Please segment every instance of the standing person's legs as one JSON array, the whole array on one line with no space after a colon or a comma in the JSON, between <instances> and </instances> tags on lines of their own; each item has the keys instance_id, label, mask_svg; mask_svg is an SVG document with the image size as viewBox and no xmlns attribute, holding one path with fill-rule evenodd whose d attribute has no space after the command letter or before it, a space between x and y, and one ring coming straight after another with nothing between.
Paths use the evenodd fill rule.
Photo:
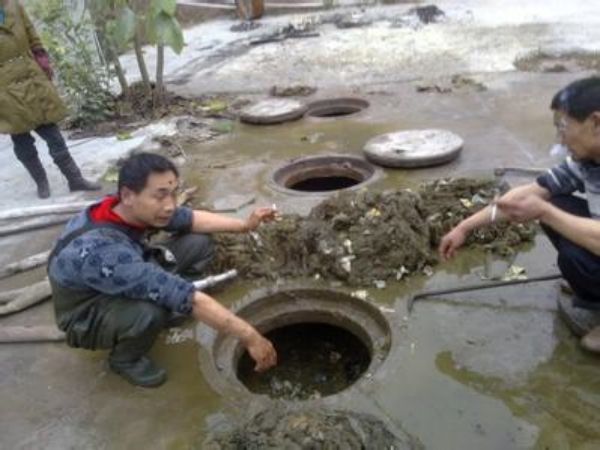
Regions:
<instances>
[{"instance_id":1,"label":"standing person's legs","mask_svg":"<svg viewBox=\"0 0 600 450\"><path fill-rule=\"evenodd\" d=\"M45 140L48 146L50 154L53 160L67 180L70 191L86 191L101 190L100 184L90 182L83 178L79 168L71 156L60 130L56 124L46 124L35 129L36 133Z\"/></svg>"},{"instance_id":2,"label":"standing person's legs","mask_svg":"<svg viewBox=\"0 0 600 450\"><path fill-rule=\"evenodd\" d=\"M24 133L16 134L11 135L14 152L17 158L24 166L37 185L37 193L38 197L44 199L50 197L50 192L49 185L45 169L41 163L37 150L35 146L35 141L32 135L28 132Z\"/></svg>"}]
</instances>

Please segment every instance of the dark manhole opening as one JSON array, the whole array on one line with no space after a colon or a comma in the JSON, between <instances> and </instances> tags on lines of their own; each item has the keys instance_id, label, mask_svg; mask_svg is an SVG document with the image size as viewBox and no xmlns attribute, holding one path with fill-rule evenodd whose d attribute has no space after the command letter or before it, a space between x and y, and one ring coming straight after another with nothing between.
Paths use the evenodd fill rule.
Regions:
<instances>
[{"instance_id":1,"label":"dark manhole opening","mask_svg":"<svg viewBox=\"0 0 600 450\"><path fill-rule=\"evenodd\" d=\"M306 192L314 192L331 191L348 188L358 184L362 181L343 176L330 176L328 177L324 176L322 177L317 177L309 178L288 186L289 189Z\"/></svg>"},{"instance_id":2,"label":"dark manhole opening","mask_svg":"<svg viewBox=\"0 0 600 450\"><path fill-rule=\"evenodd\" d=\"M237 377L251 392L268 395L274 398L283 398L293 400L302 400L332 395L345 389L357 381L370 365L372 357L368 347L356 336L342 327L321 323L303 323L276 328L265 334L271 340L278 353L278 365L264 373L254 372L254 364L247 352L242 355L237 366Z\"/></svg>"},{"instance_id":3,"label":"dark manhole opening","mask_svg":"<svg viewBox=\"0 0 600 450\"><path fill-rule=\"evenodd\" d=\"M365 109L369 106L369 102L365 100L356 98L342 98L338 99L332 99L316 101L308 105L308 115L314 117L327 118L345 116L355 114Z\"/></svg>"},{"instance_id":4,"label":"dark manhole opening","mask_svg":"<svg viewBox=\"0 0 600 450\"><path fill-rule=\"evenodd\" d=\"M368 181L372 181L377 172L375 167L365 160L350 156L332 155L330 156L319 156L303 158L295 161L276 170L273 174L271 180L277 189L283 188L287 193L312 193L329 192L357 187Z\"/></svg>"}]
</instances>

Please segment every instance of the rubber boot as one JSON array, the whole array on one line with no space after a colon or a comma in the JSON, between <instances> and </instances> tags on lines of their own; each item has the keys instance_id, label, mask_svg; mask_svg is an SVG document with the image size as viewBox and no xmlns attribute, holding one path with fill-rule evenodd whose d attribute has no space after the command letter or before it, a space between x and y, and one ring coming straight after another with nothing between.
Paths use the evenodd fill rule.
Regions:
<instances>
[{"instance_id":1,"label":"rubber boot","mask_svg":"<svg viewBox=\"0 0 600 450\"><path fill-rule=\"evenodd\" d=\"M46 172L39 158L36 153L35 157L31 157L24 159L19 158L19 159L35 182L37 186L37 194L40 199L45 199L50 197L50 189L47 177Z\"/></svg>"},{"instance_id":2,"label":"rubber boot","mask_svg":"<svg viewBox=\"0 0 600 450\"><path fill-rule=\"evenodd\" d=\"M137 338L135 339L125 339L119 342L112 350L109 357L109 367L116 373L120 375L134 385L145 387L158 387L166 381L167 377L166 371L155 364L146 354L152 345L154 339Z\"/></svg>"},{"instance_id":3,"label":"rubber boot","mask_svg":"<svg viewBox=\"0 0 600 450\"><path fill-rule=\"evenodd\" d=\"M68 151L66 149L54 158L54 161L67 180L70 191L95 191L101 189L101 184L91 182L83 178L80 170Z\"/></svg>"}]
</instances>

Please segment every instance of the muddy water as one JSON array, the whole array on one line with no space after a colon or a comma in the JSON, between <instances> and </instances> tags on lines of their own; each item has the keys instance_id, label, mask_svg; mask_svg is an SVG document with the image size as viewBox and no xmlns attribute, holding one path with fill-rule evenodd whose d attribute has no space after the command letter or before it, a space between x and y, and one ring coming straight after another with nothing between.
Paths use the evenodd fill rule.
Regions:
<instances>
[{"instance_id":1,"label":"muddy water","mask_svg":"<svg viewBox=\"0 0 600 450\"><path fill-rule=\"evenodd\" d=\"M360 408L372 410L417 436L428 449L468 448L511 448L589 449L598 447L600 359L582 352L556 316L555 289L550 282L493 291L484 291L418 302L412 315L405 318L405 299L414 292L483 281L485 253L480 250L468 250L446 265L437 266L434 276L418 275L400 282L390 282L385 289L366 288L369 297L397 320L392 351L363 396L361 392L347 401ZM287 197L272 190L267 183L270 171L290 158L315 154L334 153L360 154L362 144L376 134L433 124L427 117L436 117L435 126L445 126L465 137L467 143L459 160L446 166L420 171L386 171L386 177L369 188L416 187L422 180L457 174L490 174L492 166L526 162L531 165L547 164L546 143L551 141L543 112L547 108L545 97L531 92L517 92L489 103L484 94L467 94L457 102L455 98L422 96L397 110L386 104L383 113L371 111L343 120L303 120L275 127L253 127L235 124L233 133L221 141L190 151L198 165L186 175L202 181L203 195L209 202L229 194L254 193L259 204L276 203L283 212L306 212L323 198ZM189 409L198 426L171 448L186 448L185 443L203 439L215 426L214 416L234 425L243 414L228 409L229 402L211 391L198 371L173 388L182 392L191 387ZM514 263L524 267L530 277L555 271L554 254L546 239L539 236L531 247L522 249ZM238 281L215 295L228 306L259 286L273 285L268 282ZM168 357L189 372L190 354L174 352ZM500 273L510 261L499 257L493 264ZM330 286L321 280L306 280L306 286ZM169 349L165 346L157 350L164 355ZM514 115L515 107L523 113Z\"/></svg>"},{"instance_id":2,"label":"muddy water","mask_svg":"<svg viewBox=\"0 0 600 450\"><path fill-rule=\"evenodd\" d=\"M314 323L309 323L283 327L271 331L265 335L273 343L278 354L278 366L264 374L259 374L254 371L254 363L246 351L239 362L238 377L250 391L276 398L283 398L291 400L300 400L319 398L337 393L354 383L367 370L371 359L368 350L361 340L346 330L330 325Z\"/></svg>"}]
</instances>

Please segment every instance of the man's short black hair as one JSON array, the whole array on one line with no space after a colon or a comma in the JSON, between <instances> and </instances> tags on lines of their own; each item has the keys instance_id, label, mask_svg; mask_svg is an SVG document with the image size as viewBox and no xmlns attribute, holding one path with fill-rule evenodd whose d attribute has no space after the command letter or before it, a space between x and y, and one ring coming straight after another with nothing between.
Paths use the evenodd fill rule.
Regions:
<instances>
[{"instance_id":1,"label":"man's short black hair","mask_svg":"<svg viewBox=\"0 0 600 450\"><path fill-rule=\"evenodd\" d=\"M179 173L172 161L160 155L152 153L138 153L126 159L120 169L118 180L118 193L120 194L123 187L126 187L136 193L140 193L146 186L150 174L155 173L162 173L172 171L179 178Z\"/></svg>"},{"instance_id":2,"label":"man's short black hair","mask_svg":"<svg viewBox=\"0 0 600 450\"><path fill-rule=\"evenodd\" d=\"M587 119L591 114L600 110L600 77L595 76L578 80L571 83L556 93L551 102L551 109L557 111L563 111L569 116L581 122Z\"/></svg>"}]
</instances>

